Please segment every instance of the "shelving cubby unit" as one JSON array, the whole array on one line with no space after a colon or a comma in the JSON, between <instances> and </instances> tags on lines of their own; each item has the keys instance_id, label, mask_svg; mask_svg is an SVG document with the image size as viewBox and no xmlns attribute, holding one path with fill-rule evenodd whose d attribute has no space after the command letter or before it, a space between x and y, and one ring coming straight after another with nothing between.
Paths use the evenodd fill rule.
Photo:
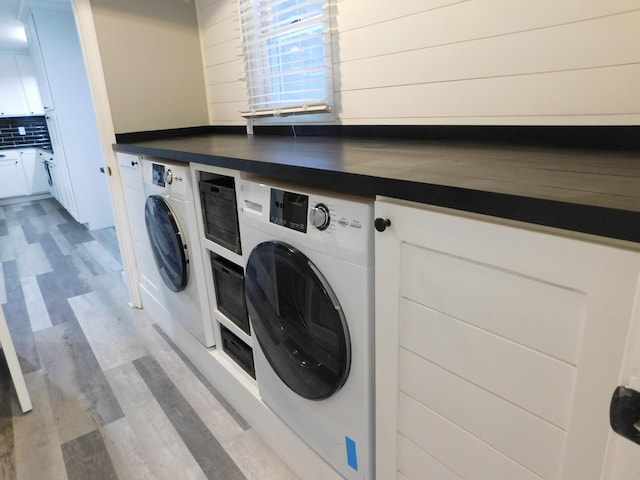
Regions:
<instances>
[{"instance_id":1,"label":"shelving cubby unit","mask_svg":"<svg viewBox=\"0 0 640 480\"><path fill-rule=\"evenodd\" d=\"M191 173L194 186L198 186L195 202L198 218L198 228L202 247L208 296L212 317L215 345L210 350L210 354L258 398L258 393L253 366L252 355L254 344L243 298L232 298L233 290L242 293L244 269L246 265L246 254L241 247L238 217L240 212L235 189L240 178L240 172L222 168L199 164L191 164Z\"/></svg>"}]
</instances>

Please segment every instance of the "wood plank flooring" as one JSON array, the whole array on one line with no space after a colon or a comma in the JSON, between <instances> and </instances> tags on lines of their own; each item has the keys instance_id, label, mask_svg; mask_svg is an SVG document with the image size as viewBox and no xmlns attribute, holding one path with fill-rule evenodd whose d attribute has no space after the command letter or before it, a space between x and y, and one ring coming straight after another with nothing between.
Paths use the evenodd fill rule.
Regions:
<instances>
[{"instance_id":1,"label":"wood plank flooring","mask_svg":"<svg viewBox=\"0 0 640 480\"><path fill-rule=\"evenodd\" d=\"M0 206L0 298L34 407L32 412L21 414L4 358L0 354L0 480L20 479L83 480L106 479L133 480L138 479L295 480L295 476L170 341L144 311L128 308L128 296L114 229L107 229L90 232L73 220L53 198Z\"/></svg>"}]
</instances>

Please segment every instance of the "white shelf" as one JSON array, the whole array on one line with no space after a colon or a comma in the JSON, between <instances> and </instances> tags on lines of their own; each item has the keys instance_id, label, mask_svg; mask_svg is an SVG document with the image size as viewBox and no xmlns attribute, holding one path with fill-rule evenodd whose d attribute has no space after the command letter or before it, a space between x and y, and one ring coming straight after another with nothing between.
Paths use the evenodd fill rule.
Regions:
<instances>
[{"instance_id":1,"label":"white shelf","mask_svg":"<svg viewBox=\"0 0 640 480\"><path fill-rule=\"evenodd\" d=\"M223 325L241 340L246 344L253 349L252 336L244 331L225 315L221 312L215 308L214 313L214 319L219 323Z\"/></svg>"},{"instance_id":2,"label":"white shelf","mask_svg":"<svg viewBox=\"0 0 640 480\"><path fill-rule=\"evenodd\" d=\"M210 240L203 236L202 242L206 250L208 250L230 261L231 262L244 268L245 264L244 257Z\"/></svg>"}]
</instances>

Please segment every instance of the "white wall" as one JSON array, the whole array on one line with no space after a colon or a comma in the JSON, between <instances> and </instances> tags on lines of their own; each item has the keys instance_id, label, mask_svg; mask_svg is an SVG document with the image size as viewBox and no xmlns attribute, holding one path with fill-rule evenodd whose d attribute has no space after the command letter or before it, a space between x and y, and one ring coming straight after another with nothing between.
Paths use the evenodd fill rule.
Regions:
<instances>
[{"instance_id":1,"label":"white wall","mask_svg":"<svg viewBox=\"0 0 640 480\"><path fill-rule=\"evenodd\" d=\"M197 20L193 3L176 0L90 0L115 132L119 133L207 125L207 108Z\"/></svg>"},{"instance_id":2,"label":"white wall","mask_svg":"<svg viewBox=\"0 0 640 480\"><path fill-rule=\"evenodd\" d=\"M333 5L335 110L340 124L520 124L567 125L638 124L640 120L640 6L636 0L601 1L595 0L405 0L394 2L387 0L340 0ZM209 102L209 119L212 124L243 124L238 112L247 108L236 6L236 0L200 0L198 10Z\"/></svg>"}]
</instances>

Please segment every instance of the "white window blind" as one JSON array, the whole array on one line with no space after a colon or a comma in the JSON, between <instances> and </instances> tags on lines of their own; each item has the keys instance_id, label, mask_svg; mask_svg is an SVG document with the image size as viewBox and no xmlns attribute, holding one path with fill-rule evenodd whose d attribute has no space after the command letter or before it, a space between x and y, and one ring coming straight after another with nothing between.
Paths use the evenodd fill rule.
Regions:
<instances>
[{"instance_id":1,"label":"white window blind","mask_svg":"<svg viewBox=\"0 0 640 480\"><path fill-rule=\"evenodd\" d=\"M330 111L332 88L329 0L238 0L242 39L249 104L249 111L240 113L246 117L276 116L297 113L313 113Z\"/></svg>"}]
</instances>

